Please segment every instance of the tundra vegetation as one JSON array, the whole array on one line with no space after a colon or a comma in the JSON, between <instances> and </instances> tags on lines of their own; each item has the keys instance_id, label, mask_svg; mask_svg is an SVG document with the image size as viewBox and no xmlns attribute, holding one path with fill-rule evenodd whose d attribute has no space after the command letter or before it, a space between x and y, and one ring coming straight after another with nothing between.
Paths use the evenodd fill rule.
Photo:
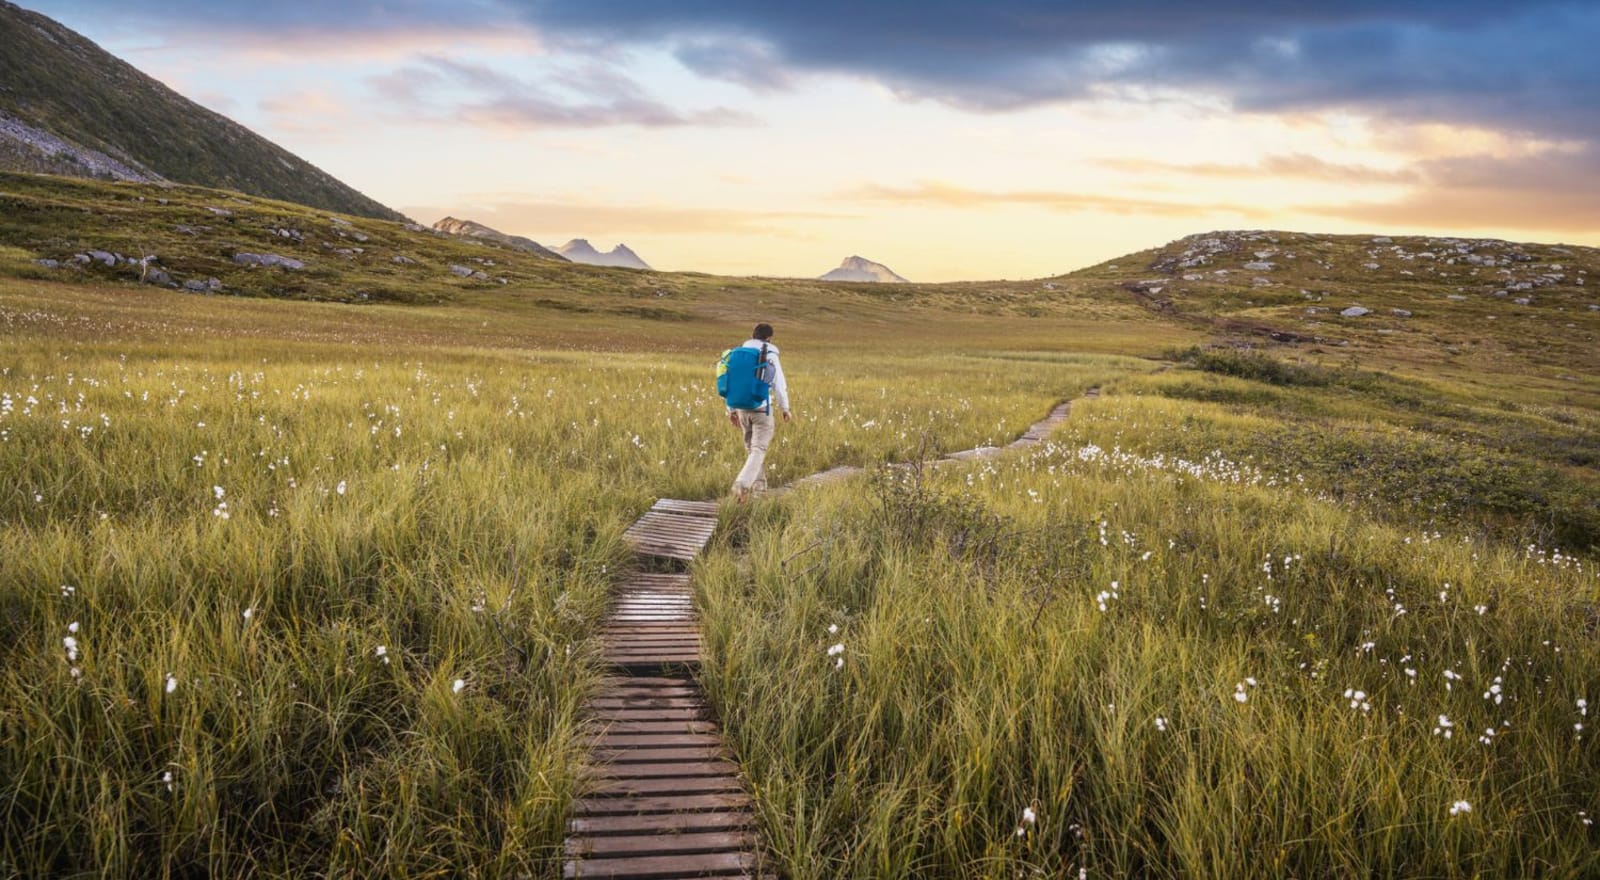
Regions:
<instances>
[{"instance_id":1,"label":"tundra vegetation","mask_svg":"<svg viewBox=\"0 0 1600 880\"><path fill-rule=\"evenodd\" d=\"M620 533L655 497L718 497L743 456L710 388L711 363L760 316L776 324L799 413L770 456L775 484L846 463L863 475L730 510L695 573L707 642L704 682L746 770L774 857L792 877L1570 875L1599 873L1600 779L1589 702L1600 697L1600 457L1593 313L1579 283L1594 254L1520 249L1551 281L1528 307L1415 268L1364 270L1372 242L1266 233L1173 245L1043 283L849 286L574 267L402 227L203 191L5 176L0 240L0 871L9 876L558 876L566 808L581 786L581 708L602 674L596 637L609 589L634 566ZM920 465L946 451L1006 443L1052 406L1095 389L1044 445L987 459ZM195 294L141 282L124 266L71 262L88 248L159 258L174 280L217 277L222 290ZM1303 286L1330 299L1363 296L1379 316L1364 323L1305 313ZM1197 253L1215 267L1276 261L1267 286L1191 271ZM308 268L242 266L231 254L275 252ZM486 272L487 282L447 270L471 260Z\"/></svg>"}]
</instances>

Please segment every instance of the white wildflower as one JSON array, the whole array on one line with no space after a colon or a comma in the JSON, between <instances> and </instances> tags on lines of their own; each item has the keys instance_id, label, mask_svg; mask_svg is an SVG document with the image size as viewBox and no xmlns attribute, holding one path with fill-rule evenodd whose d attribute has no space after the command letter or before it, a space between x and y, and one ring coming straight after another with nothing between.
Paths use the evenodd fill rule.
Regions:
<instances>
[{"instance_id":1,"label":"white wildflower","mask_svg":"<svg viewBox=\"0 0 1600 880\"><path fill-rule=\"evenodd\" d=\"M178 680L175 675L171 673L167 673L164 687L165 693L170 694L174 693L178 686Z\"/></svg>"},{"instance_id":2,"label":"white wildflower","mask_svg":"<svg viewBox=\"0 0 1600 880\"><path fill-rule=\"evenodd\" d=\"M1466 813L1472 812L1472 805L1467 801L1463 800L1459 800L1452 803L1449 810L1450 816L1455 816Z\"/></svg>"},{"instance_id":3,"label":"white wildflower","mask_svg":"<svg viewBox=\"0 0 1600 880\"><path fill-rule=\"evenodd\" d=\"M452 688L452 692L458 694L467 686L464 680L458 678L453 683Z\"/></svg>"}]
</instances>

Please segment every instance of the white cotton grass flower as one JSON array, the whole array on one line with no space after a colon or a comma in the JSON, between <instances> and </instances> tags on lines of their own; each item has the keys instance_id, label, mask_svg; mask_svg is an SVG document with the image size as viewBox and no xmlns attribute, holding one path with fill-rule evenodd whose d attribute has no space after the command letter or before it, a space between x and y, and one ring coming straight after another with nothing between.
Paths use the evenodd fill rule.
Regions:
<instances>
[{"instance_id":1,"label":"white cotton grass flower","mask_svg":"<svg viewBox=\"0 0 1600 880\"><path fill-rule=\"evenodd\" d=\"M1158 716L1154 720L1154 724L1158 731L1165 732L1168 727L1168 719L1164 717Z\"/></svg>"},{"instance_id":2,"label":"white cotton grass flower","mask_svg":"<svg viewBox=\"0 0 1600 880\"><path fill-rule=\"evenodd\" d=\"M833 657L843 654L845 647L842 643L837 643L827 648L827 656Z\"/></svg>"},{"instance_id":3,"label":"white cotton grass flower","mask_svg":"<svg viewBox=\"0 0 1600 880\"><path fill-rule=\"evenodd\" d=\"M168 792L173 792L175 789L175 779L171 770L167 770L162 775L160 780L164 785Z\"/></svg>"},{"instance_id":4,"label":"white cotton grass flower","mask_svg":"<svg viewBox=\"0 0 1600 880\"><path fill-rule=\"evenodd\" d=\"M1445 713L1438 716L1437 724L1433 729L1433 734L1448 739L1452 738L1454 723Z\"/></svg>"},{"instance_id":5,"label":"white cotton grass flower","mask_svg":"<svg viewBox=\"0 0 1600 880\"><path fill-rule=\"evenodd\" d=\"M246 621L251 620L254 614L254 610L253 607L246 607L242 612L242 618Z\"/></svg>"},{"instance_id":6,"label":"white cotton grass flower","mask_svg":"<svg viewBox=\"0 0 1600 880\"><path fill-rule=\"evenodd\" d=\"M1470 813L1473 809L1471 803L1465 800L1458 800L1453 802L1449 809L1449 815L1453 817L1463 814Z\"/></svg>"},{"instance_id":7,"label":"white cotton grass flower","mask_svg":"<svg viewBox=\"0 0 1600 880\"><path fill-rule=\"evenodd\" d=\"M1365 691L1356 689L1345 689L1344 696L1349 702L1349 708L1354 709L1358 709L1364 713L1370 712L1371 707L1367 699L1367 695Z\"/></svg>"},{"instance_id":8,"label":"white cotton grass flower","mask_svg":"<svg viewBox=\"0 0 1600 880\"><path fill-rule=\"evenodd\" d=\"M1236 686L1233 698L1238 703L1243 704L1247 703L1249 699L1245 682L1238 682ZM1253 685L1254 679L1245 679Z\"/></svg>"},{"instance_id":9,"label":"white cotton grass flower","mask_svg":"<svg viewBox=\"0 0 1600 880\"><path fill-rule=\"evenodd\" d=\"M178 686L178 679L174 674L170 672L166 674L165 681L164 690L166 694L171 694L175 692Z\"/></svg>"},{"instance_id":10,"label":"white cotton grass flower","mask_svg":"<svg viewBox=\"0 0 1600 880\"><path fill-rule=\"evenodd\" d=\"M387 646L383 645L377 645L373 654L386 665L390 663Z\"/></svg>"},{"instance_id":11,"label":"white cotton grass flower","mask_svg":"<svg viewBox=\"0 0 1600 880\"><path fill-rule=\"evenodd\" d=\"M830 624L827 631L830 635L837 634L839 628L837 624Z\"/></svg>"},{"instance_id":12,"label":"white cotton grass flower","mask_svg":"<svg viewBox=\"0 0 1600 880\"><path fill-rule=\"evenodd\" d=\"M466 688L466 683L463 679L457 678L452 685L452 693L458 694Z\"/></svg>"},{"instance_id":13,"label":"white cotton grass flower","mask_svg":"<svg viewBox=\"0 0 1600 880\"><path fill-rule=\"evenodd\" d=\"M1037 819L1037 814L1032 806L1027 806L1023 810L1019 824L1016 829L1015 834L1018 838L1026 835L1030 826L1036 825Z\"/></svg>"},{"instance_id":14,"label":"white cotton grass flower","mask_svg":"<svg viewBox=\"0 0 1600 880\"><path fill-rule=\"evenodd\" d=\"M341 480L337 485L335 489L336 493L341 496L345 495L347 490L347 481Z\"/></svg>"}]
</instances>

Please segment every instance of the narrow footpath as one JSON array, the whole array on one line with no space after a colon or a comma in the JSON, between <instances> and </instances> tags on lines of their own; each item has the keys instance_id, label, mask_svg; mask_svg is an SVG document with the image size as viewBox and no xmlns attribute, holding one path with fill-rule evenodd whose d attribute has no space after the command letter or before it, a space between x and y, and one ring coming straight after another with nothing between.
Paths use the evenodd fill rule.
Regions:
<instances>
[{"instance_id":1,"label":"narrow footpath","mask_svg":"<svg viewBox=\"0 0 1600 880\"><path fill-rule=\"evenodd\" d=\"M660 499L624 535L648 571L635 574L618 587L604 630L604 658L612 674L587 708L590 733L589 780L584 796L575 803L566 841L564 877L645 880L708 877L777 878L757 833L753 803L695 678L700 668L700 634L688 568L713 536L717 523L718 503ZM948 454L941 461L980 459L1037 444L1070 415L1071 402L1064 402L1005 447L985 447ZM778 491L838 480L860 472L861 468L839 467L803 478ZM1094 387L1084 397L1099 396Z\"/></svg>"}]
</instances>

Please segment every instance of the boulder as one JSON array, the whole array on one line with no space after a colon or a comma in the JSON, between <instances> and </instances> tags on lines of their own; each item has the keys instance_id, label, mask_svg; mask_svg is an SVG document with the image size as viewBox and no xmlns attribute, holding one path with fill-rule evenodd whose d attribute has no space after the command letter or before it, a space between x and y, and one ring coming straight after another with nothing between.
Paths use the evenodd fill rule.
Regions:
<instances>
[{"instance_id":1,"label":"boulder","mask_svg":"<svg viewBox=\"0 0 1600 880\"><path fill-rule=\"evenodd\" d=\"M1370 314L1371 310L1361 306L1352 306L1342 310L1340 313L1342 317L1361 317Z\"/></svg>"},{"instance_id":2,"label":"boulder","mask_svg":"<svg viewBox=\"0 0 1600 880\"><path fill-rule=\"evenodd\" d=\"M267 267L277 267L293 271L305 269L305 263L275 254L259 254L244 252L234 254L233 261L241 265L253 265Z\"/></svg>"},{"instance_id":3,"label":"boulder","mask_svg":"<svg viewBox=\"0 0 1600 880\"><path fill-rule=\"evenodd\" d=\"M217 216L222 217L233 216L233 211L226 208L211 206L207 206L206 210Z\"/></svg>"},{"instance_id":4,"label":"boulder","mask_svg":"<svg viewBox=\"0 0 1600 880\"><path fill-rule=\"evenodd\" d=\"M1392 315L1403 318L1409 318L1413 316L1413 313L1409 310L1397 308L1389 309Z\"/></svg>"},{"instance_id":5,"label":"boulder","mask_svg":"<svg viewBox=\"0 0 1600 880\"><path fill-rule=\"evenodd\" d=\"M460 277L471 277L474 273L474 269L461 265L453 264L448 268L452 273Z\"/></svg>"},{"instance_id":6,"label":"boulder","mask_svg":"<svg viewBox=\"0 0 1600 880\"><path fill-rule=\"evenodd\" d=\"M1252 261L1244 264L1243 268L1252 271L1272 271L1275 267L1275 263L1264 261Z\"/></svg>"},{"instance_id":7,"label":"boulder","mask_svg":"<svg viewBox=\"0 0 1600 880\"><path fill-rule=\"evenodd\" d=\"M186 280L183 284L184 289L192 292L211 293L216 292L222 289L222 283L217 279L213 277L205 280L193 279Z\"/></svg>"},{"instance_id":8,"label":"boulder","mask_svg":"<svg viewBox=\"0 0 1600 880\"><path fill-rule=\"evenodd\" d=\"M108 267L114 267L119 261L118 255L101 250L91 250L86 253L90 261L99 262Z\"/></svg>"},{"instance_id":9,"label":"boulder","mask_svg":"<svg viewBox=\"0 0 1600 880\"><path fill-rule=\"evenodd\" d=\"M33 261L35 264L47 269L58 269L61 265L59 261L52 259L37 259Z\"/></svg>"},{"instance_id":10,"label":"boulder","mask_svg":"<svg viewBox=\"0 0 1600 880\"><path fill-rule=\"evenodd\" d=\"M392 263L400 265L414 265L417 261L414 259L404 255L394 255L391 259Z\"/></svg>"}]
</instances>

